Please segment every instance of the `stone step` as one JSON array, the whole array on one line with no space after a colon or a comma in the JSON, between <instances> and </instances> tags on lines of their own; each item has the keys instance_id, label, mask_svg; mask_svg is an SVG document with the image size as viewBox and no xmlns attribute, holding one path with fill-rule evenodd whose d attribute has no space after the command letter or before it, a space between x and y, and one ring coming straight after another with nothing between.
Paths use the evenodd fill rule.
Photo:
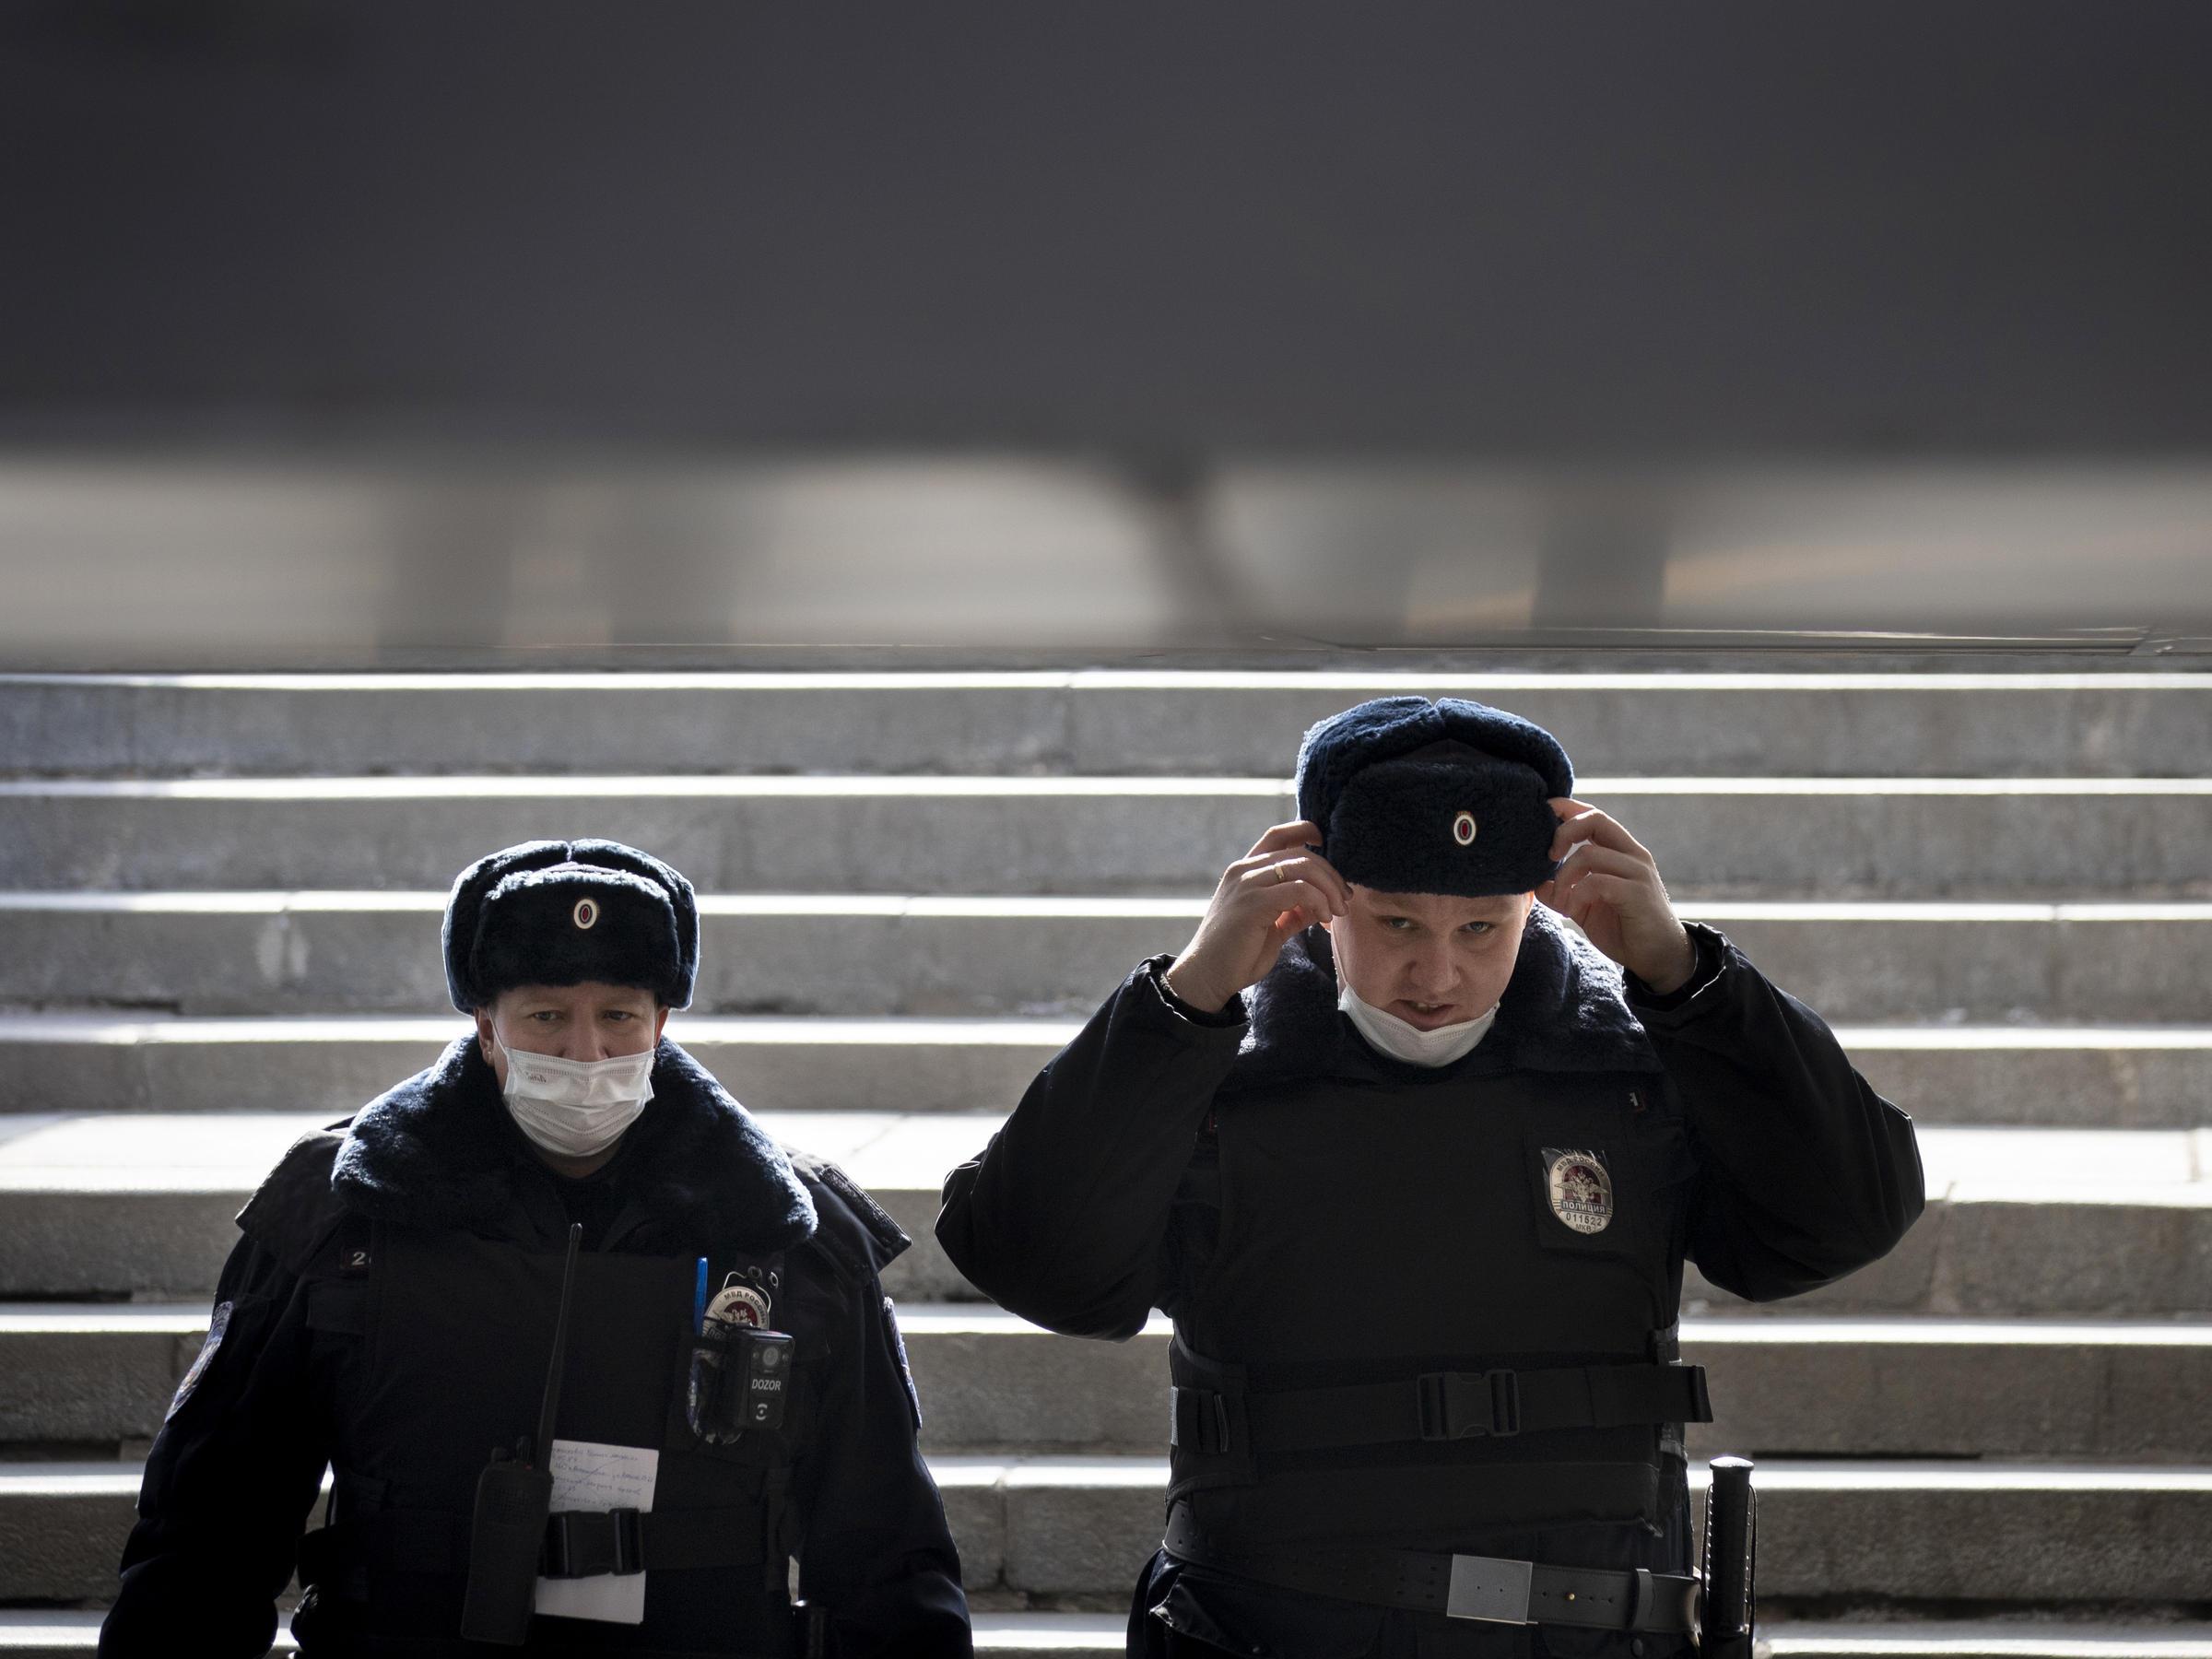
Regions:
<instances>
[{"instance_id":1,"label":"stone step","mask_svg":"<svg viewBox=\"0 0 2212 1659\"><path fill-rule=\"evenodd\" d=\"M1689 1429L1694 1455L1735 1450L1768 1456L2050 1458L2148 1463L2212 1463L2212 1322L1884 1320L1774 1315L1685 1321L1684 1359L1707 1366L1719 1422ZM910 1302L899 1316L923 1399L924 1445L933 1452L1041 1454L1075 1452L1159 1454L1166 1437L1168 1322L1160 1316L1129 1343L1107 1344L1054 1335L993 1307ZM132 1444L151 1440L177 1382L195 1358L208 1321L206 1303L0 1303L0 1445Z\"/></svg>"},{"instance_id":2,"label":"stone step","mask_svg":"<svg viewBox=\"0 0 2212 1659\"><path fill-rule=\"evenodd\" d=\"M2212 903L1684 902L1683 914L1724 929L1772 977L1835 1021L2201 1021L2212 1013ZM702 1014L982 1016L1087 1012L1137 959L1183 946L1206 899L712 894L701 897L702 971L693 1008ZM448 1006L437 935L445 892L0 892L0 927L12 942L0 965L0 1006L127 1006L199 1015L441 1013Z\"/></svg>"},{"instance_id":3,"label":"stone step","mask_svg":"<svg viewBox=\"0 0 2212 1659\"><path fill-rule=\"evenodd\" d=\"M2184 1315L2212 1313L2212 1132L1923 1127L1920 1135L1930 1211L1889 1256L1830 1287L1778 1306L1791 1312L1988 1317ZM0 1298L189 1296L209 1288L235 1237L230 1217L295 1135L326 1120L294 1113L182 1114L21 1114L0 1127ZM909 1300L973 1297L935 1245L931 1230L944 1173L983 1146L1003 1114L764 1112L771 1134L841 1162L896 1216L916 1242L886 1276L892 1294ZM1690 1272L1684 1288L1689 1312L1747 1311Z\"/></svg>"},{"instance_id":4,"label":"stone step","mask_svg":"<svg viewBox=\"0 0 2212 1659\"><path fill-rule=\"evenodd\" d=\"M1995 1620L1953 1620L1945 1623L1760 1621L1760 1652L1773 1659L2212 1659L2212 1626L2198 1624L2130 1624L2045 1617ZM1124 1652L1125 1618L1111 1614L978 1612L974 1618L975 1651L997 1659L1047 1659L1051 1655L1121 1655ZM101 1612L95 1610L0 1610L0 1653L10 1659L82 1659L95 1653ZM273 1653L297 1652L288 1630L279 1630Z\"/></svg>"},{"instance_id":5,"label":"stone step","mask_svg":"<svg viewBox=\"0 0 2212 1659\"><path fill-rule=\"evenodd\" d=\"M1305 726L1361 699L1385 695L1459 696L1512 709L1556 732L1583 771L1852 772L1877 775L2183 775L2212 772L2212 675L2115 673L1121 671L1000 673L11 676L0 677L0 750L12 772L81 776L506 771L1216 771L1266 776L1287 772Z\"/></svg>"},{"instance_id":6,"label":"stone step","mask_svg":"<svg viewBox=\"0 0 2212 1659\"><path fill-rule=\"evenodd\" d=\"M314 1111L340 1116L429 1064L469 1026L450 1011L439 1017L344 1016L213 1018L74 1013L0 1014L0 1120L10 1112ZM1944 1123L2116 1128L2191 1127L2212 1121L2212 1026L1929 1025L1837 1026L1837 1036L1871 1086L1917 1116ZM1017 1102L1039 1069L1081 1029L1070 1018L719 1017L680 1013L667 1030L750 1106L773 1111L965 1112Z\"/></svg>"},{"instance_id":7,"label":"stone step","mask_svg":"<svg viewBox=\"0 0 2212 1659\"><path fill-rule=\"evenodd\" d=\"M1761 1621L1759 1648L1771 1659L2212 1659L2212 1627L2201 1623L2129 1624L2044 1618L1986 1620L1865 1622Z\"/></svg>"},{"instance_id":8,"label":"stone step","mask_svg":"<svg viewBox=\"0 0 2212 1659\"><path fill-rule=\"evenodd\" d=\"M1109 1614L997 1612L985 1610L973 1613L975 1653L995 1659L1059 1659L1067 1655L1121 1656L1124 1650L1125 1617ZM89 1659L97 1651L99 1627L105 1612L96 1609L0 1610L0 1655L7 1659ZM288 1629L279 1628L271 1653L288 1655L299 1651ZM2180 1648L2152 1648L2160 1659L2198 1659Z\"/></svg>"},{"instance_id":9,"label":"stone step","mask_svg":"<svg viewBox=\"0 0 2212 1659\"><path fill-rule=\"evenodd\" d=\"M2212 1598L2212 1562L2201 1546L2212 1530L2212 1468L1921 1463L1775 1463L1759 1467L1759 1594L1856 1600L2057 1604L2199 1603ZM1125 1596L1160 1534L1166 1476L1165 1461L1098 1457L1057 1459L935 1456L931 1460L971 1587L1032 1596ZM135 1464L0 1465L0 1601L88 1601L113 1595L115 1564L130 1524L142 1469ZM1704 1483L1693 1470L1693 1509Z\"/></svg>"},{"instance_id":10,"label":"stone step","mask_svg":"<svg viewBox=\"0 0 2212 1659\"><path fill-rule=\"evenodd\" d=\"M36 890L359 887L437 888L485 851L545 835L607 835L653 851L707 889L954 894L979 892L1111 894L1211 889L1223 866L1295 807L1287 782L1233 776L996 777L847 776L566 776L0 782L0 888ZM2201 849L2212 836L2212 778L1592 777L1579 788L1651 846L1674 891L1691 899L2212 898Z\"/></svg>"}]
</instances>

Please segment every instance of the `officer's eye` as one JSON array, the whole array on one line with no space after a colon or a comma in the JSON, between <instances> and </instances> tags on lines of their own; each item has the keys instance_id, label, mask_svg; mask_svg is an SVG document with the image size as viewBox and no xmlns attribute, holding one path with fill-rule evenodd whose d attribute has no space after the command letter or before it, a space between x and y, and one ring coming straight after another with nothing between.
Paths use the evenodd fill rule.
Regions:
<instances>
[{"instance_id":1,"label":"officer's eye","mask_svg":"<svg viewBox=\"0 0 2212 1659\"><path fill-rule=\"evenodd\" d=\"M560 1011L552 1009L533 1010L528 1017L531 1020L542 1024L552 1024L561 1018Z\"/></svg>"},{"instance_id":2,"label":"officer's eye","mask_svg":"<svg viewBox=\"0 0 2212 1659\"><path fill-rule=\"evenodd\" d=\"M1465 924L1463 931L1477 935L1491 932L1495 924L1487 921L1475 921Z\"/></svg>"},{"instance_id":3,"label":"officer's eye","mask_svg":"<svg viewBox=\"0 0 2212 1659\"><path fill-rule=\"evenodd\" d=\"M612 1021L622 1022L633 1020L637 1017L633 1011L623 1009L611 1009L606 1011L603 1017Z\"/></svg>"},{"instance_id":4,"label":"officer's eye","mask_svg":"<svg viewBox=\"0 0 2212 1659\"><path fill-rule=\"evenodd\" d=\"M1412 930L1416 924L1410 917L1393 915L1381 918L1382 925L1388 930L1397 932L1405 932Z\"/></svg>"}]
</instances>

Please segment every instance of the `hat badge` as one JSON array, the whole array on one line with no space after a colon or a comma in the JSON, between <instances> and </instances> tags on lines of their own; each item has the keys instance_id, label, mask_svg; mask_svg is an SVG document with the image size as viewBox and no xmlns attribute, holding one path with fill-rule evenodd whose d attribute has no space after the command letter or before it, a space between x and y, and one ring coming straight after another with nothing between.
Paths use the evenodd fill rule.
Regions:
<instances>
[{"instance_id":1,"label":"hat badge","mask_svg":"<svg viewBox=\"0 0 2212 1659\"><path fill-rule=\"evenodd\" d=\"M1462 809L1453 821L1452 831L1455 842L1462 847L1472 845L1477 838L1478 828L1477 822L1472 811Z\"/></svg>"},{"instance_id":2,"label":"hat badge","mask_svg":"<svg viewBox=\"0 0 2212 1659\"><path fill-rule=\"evenodd\" d=\"M578 900L572 911L572 922L579 930L588 930L594 926L599 917L599 909L594 900L587 898Z\"/></svg>"}]
</instances>

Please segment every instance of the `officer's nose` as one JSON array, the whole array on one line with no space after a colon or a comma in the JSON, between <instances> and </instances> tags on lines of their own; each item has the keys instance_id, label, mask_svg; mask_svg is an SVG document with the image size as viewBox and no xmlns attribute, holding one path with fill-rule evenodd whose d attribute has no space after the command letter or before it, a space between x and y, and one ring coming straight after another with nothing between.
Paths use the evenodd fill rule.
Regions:
<instances>
[{"instance_id":1,"label":"officer's nose","mask_svg":"<svg viewBox=\"0 0 2212 1659\"><path fill-rule=\"evenodd\" d=\"M1447 1000L1450 993L1457 986L1459 965L1447 942L1438 941L1419 947L1408 966L1407 982L1416 1000L1431 1002Z\"/></svg>"}]
</instances>

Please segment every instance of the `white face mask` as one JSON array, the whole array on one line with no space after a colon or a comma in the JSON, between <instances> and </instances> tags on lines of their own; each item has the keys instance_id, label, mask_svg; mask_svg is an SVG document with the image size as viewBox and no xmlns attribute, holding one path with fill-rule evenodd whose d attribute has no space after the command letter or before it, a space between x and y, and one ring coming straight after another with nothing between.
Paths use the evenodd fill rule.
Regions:
<instances>
[{"instance_id":1,"label":"white face mask","mask_svg":"<svg viewBox=\"0 0 2212 1659\"><path fill-rule=\"evenodd\" d=\"M575 1062L501 1045L507 1060L503 1093L507 1108L524 1135L544 1150L569 1157L591 1157L611 1147L634 1122L653 1095L649 1077L654 1061L654 1051L595 1062Z\"/></svg>"},{"instance_id":2,"label":"white face mask","mask_svg":"<svg viewBox=\"0 0 2212 1659\"><path fill-rule=\"evenodd\" d=\"M1415 1065L1435 1067L1448 1065L1473 1051L1487 1034L1497 1018L1498 1006L1471 1020L1425 1030L1363 1001L1347 984L1340 987L1339 1006L1365 1040L1381 1053Z\"/></svg>"}]
</instances>

